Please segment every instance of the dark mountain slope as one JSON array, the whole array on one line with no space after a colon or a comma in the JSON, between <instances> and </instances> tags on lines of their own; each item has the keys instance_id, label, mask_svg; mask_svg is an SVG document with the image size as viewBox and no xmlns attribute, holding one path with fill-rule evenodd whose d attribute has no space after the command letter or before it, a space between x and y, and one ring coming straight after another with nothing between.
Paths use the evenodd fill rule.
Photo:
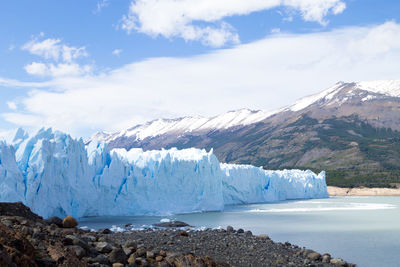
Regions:
<instances>
[{"instance_id":1,"label":"dark mountain slope","mask_svg":"<svg viewBox=\"0 0 400 267\"><path fill-rule=\"evenodd\" d=\"M265 113L246 111L249 116L256 116L254 122L245 124L237 123L230 127L218 127L219 123L226 125L232 122L225 120L226 115L216 116L218 123L209 128L200 127L190 131L192 124L186 128L174 126L188 118L162 122L172 129L158 133L154 131L142 139L143 133L154 127L155 122L133 128L136 134L118 133L107 136L99 136L113 148L127 148L140 147L146 150L175 147L180 148L194 147L212 149L219 159L223 162L250 164L270 169L298 168L302 169L327 170L327 181L329 185L346 186L390 186L400 182L400 82L391 81L376 83L340 83L316 95L299 100L291 106L268 115L263 119L258 118ZM191 123L196 123L196 119L190 118Z\"/></svg>"}]
</instances>

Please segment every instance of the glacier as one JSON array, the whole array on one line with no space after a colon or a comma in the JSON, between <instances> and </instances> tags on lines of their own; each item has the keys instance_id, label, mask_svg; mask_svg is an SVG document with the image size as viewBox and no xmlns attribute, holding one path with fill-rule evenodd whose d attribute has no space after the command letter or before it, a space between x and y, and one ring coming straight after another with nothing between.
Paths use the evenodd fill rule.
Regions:
<instances>
[{"instance_id":1,"label":"glacier","mask_svg":"<svg viewBox=\"0 0 400 267\"><path fill-rule=\"evenodd\" d=\"M21 201L43 217L71 215L78 218L89 216L158 215L223 210L226 205L275 202L290 199L323 198L328 197L324 171L317 175L310 171L292 170L272 171L252 166L220 163L213 152L193 148L180 150L174 148L166 150L153 151L114 149L110 151L105 143L94 140L86 146L82 139L77 140L67 134L49 129L42 129L30 137L22 128L0 137L0 201L9 202Z\"/></svg>"}]
</instances>

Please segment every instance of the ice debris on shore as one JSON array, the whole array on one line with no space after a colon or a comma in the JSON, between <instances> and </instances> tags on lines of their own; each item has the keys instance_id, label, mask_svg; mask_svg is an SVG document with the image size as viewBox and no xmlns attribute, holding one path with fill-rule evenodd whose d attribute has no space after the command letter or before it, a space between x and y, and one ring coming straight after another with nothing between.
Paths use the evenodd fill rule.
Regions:
<instances>
[{"instance_id":1,"label":"ice debris on shore","mask_svg":"<svg viewBox=\"0 0 400 267\"><path fill-rule=\"evenodd\" d=\"M77 140L64 133L50 129L42 129L30 137L22 129L0 139L0 201L21 201L43 217L72 215L79 218L85 216L168 214L221 210L228 204L260 203L280 201L288 199L328 198L324 171L317 175L310 171L293 170L271 171L247 165L222 164L212 152L193 148L181 150L174 149L153 151L115 149L110 151L104 143L93 141L86 147L82 139Z\"/></svg>"}]
</instances>

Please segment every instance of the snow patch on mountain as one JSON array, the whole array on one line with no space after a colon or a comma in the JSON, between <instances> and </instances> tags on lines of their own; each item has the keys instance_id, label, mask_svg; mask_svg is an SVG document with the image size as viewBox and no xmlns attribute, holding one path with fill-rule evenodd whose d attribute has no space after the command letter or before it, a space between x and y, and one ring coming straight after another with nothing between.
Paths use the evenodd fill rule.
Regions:
<instances>
[{"instance_id":1,"label":"snow patch on mountain","mask_svg":"<svg viewBox=\"0 0 400 267\"><path fill-rule=\"evenodd\" d=\"M128 151L121 149L109 151L105 143L94 141L86 146L81 139L77 140L66 134L48 129L42 129L31 137L24 137L22 143L15 146L5 141L0 141L0 201L22 201L43 217L72 215L76 217L91 216L159 214L168 214L220 210L227 204L268 202L289 199L328 197L324 173L317 175L309 171L292 170L288 171L266 171L260 168L247 165L220 164L213 152L198 149L147 151L136 149ZM19 139L15 137L8 140Z\"/></svg>"},{"instance_id":2,"label":"snow patch on mountain","mask_svg":"<svg viewBox=\"0 0 400 267\"><path fill-rule=\"evenodd\" d=\"M331 106L335 104L339 106L343 104L357 96L361 95L364 97L360 100L363 102L375 99L377 98L376 94L394 97L400 97L400 80L383 80L379 81L367 81L363 82L349 83L339 82L333 86L325 90L320 93L309 96L301 99L297 101L292 105L283 110L299 111L304 109L314 104L318 104L321 106L326 105ZM352 87L352 89L346 92L341 93L343 89Z\"/></svg>"},{"instance_id":3,"label":"snow patch on mountain","mask_svg":"<svg viewBox=\"0 0 400 267\"><path fill-rule=\"evenodd\" d=\"M396 97L400 97L400 80L380 80L376 81L371 81L357 82L355 87L361 90L363 90L386 95Z\"/></svg>"},{"instance_id":4,"label":"snow patch on mountain","mask_svg":"<svg viewBox=\"0 0 400 267\"><path fill-rule=\"evenodd\" d=\"M329 88L319 93L300 99L293 104L287 107L272 111L265 111L261 110L255 111L244 109L229 112L215 117L209 118L199 116L178 118L179 119L158 119L142 125L138 125L129 129L114 133L99 132L95 134L88 139L87 144L93 140L102 141L109 143L121 139L129 139L129 142L139 142L145 139L170 134L174 134L178 136L188 133L193 133L205 131L225 130L233 127L244 126L259 122L281 112L297 112L316 104L322 107L335 105L340 106L353 99L360 97L361 102L368 101L387 96L396 97L400 97L400 80L384 80L382 81L374 81L350 83L340 82Z\"/></svg>"},{"instance_id":5,"label":"snow patch on mountain","mask_svg":"<svg viewBox=\"0 0 400 267\"><path fill-rule=\"evenodd\" d=\"M309 106L322 99L331 100L335 95L337 93L344 87L345 83L341 82L340 82L329 88L325 90L320 93L309 96L301 99L295 102L293 105L289 106L286 110L295 111L299 111Z\"/></svg>"},{"instance_id":6,"label":"snow patch on mountain","mask_svg":"<svg viewBox=\"0 0 400 267\"><path fill-rule=\"evenodd\" d=\"M235 111L231 111L216 117L208 118L199 116L191 117L186 117L175 119L159 119L119 132L113 134L102 132L93 135L87 142L94 140L109 142L118 138L124 137L127 138L132 138L135 140L143 140L148 137L154 137L165 134L182 133L188 133L198 131L216 130L221 129L226 129L237 126L244 126L261 121L275 114L277 111L268 112L260 110L254 111L247 109L243 109Z\"/></svg>"}]
</instances>

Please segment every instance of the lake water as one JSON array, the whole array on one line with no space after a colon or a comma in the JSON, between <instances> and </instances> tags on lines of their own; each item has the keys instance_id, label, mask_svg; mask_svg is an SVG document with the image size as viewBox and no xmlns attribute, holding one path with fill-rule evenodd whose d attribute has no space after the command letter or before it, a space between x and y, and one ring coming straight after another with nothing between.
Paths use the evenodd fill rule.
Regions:
<instances>
[{"instance_id":1,"label":"lake water","mask_svg":"<svg viewBox=\"0 0 400 267\"><path fill-rule=\"evenodd\" d=\"M288 241L293 244L313 249L321 253L329 252L333 257L338 257L362 267L375 266L400 266L400 197L334 197L327 199L292 201L269 204L259 204L235 206L229 207L223 212L211 212L166 216L102 217L85 218L80 221L80 225L95 229L114 226L121 227L130 222L134 227L149 226L165 218L183 221L198 227L206 227L210 228L232 226L236 229L241 228L251 231L255 234L268 234L274 241L283 242Z\"/></svg>"}]
</instances>

